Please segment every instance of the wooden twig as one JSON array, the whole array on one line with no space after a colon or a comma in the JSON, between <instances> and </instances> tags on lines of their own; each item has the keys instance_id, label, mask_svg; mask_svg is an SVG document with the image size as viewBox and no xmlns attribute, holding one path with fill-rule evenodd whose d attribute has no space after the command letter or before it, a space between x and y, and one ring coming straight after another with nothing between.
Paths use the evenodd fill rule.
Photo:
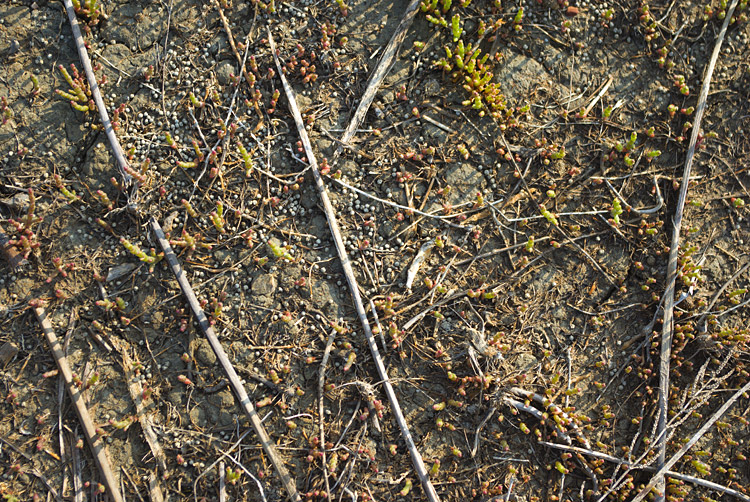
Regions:
<instances>
[{"instance_id":1,"label":"wooden twig","mask_svg":"<svg viewBox=\"0 0 750 502\"><path fill-rule=\"evenodd\" d=\"M261 498L262 502L267 502L267 500L262 486L258 478L257 478L241 463L236 460L225 452L218 448L219 453L233 463L243 470L243 472L255 482L258 488L258 492Z\"/></svg>"},{"instance_id":2,"label":"wooden twig","mask_svg":"<svg viewBox=\"0 0 750 502\"><path fill-rule=\"evenodd\" d=\"M322 456L322 463L326 492L330 498L332 496L330 488L327 465L326 446L324 428L324 387L326 367L329 359L336 332L335 330L331 330L327 339L326 344L320 366L318 378L318 401L319 423L319 434Z\"/></svg>"},{"instance_id":3,"label":"wooden twig","mask_svg":"<svg viewBox=\"0 0 750 502\"><path fill-rule=\"evenodd\" d=\"M354 305L365 334L369 348L393 412L409 452L417 475L430 502L438 502L439 498L429 478L421 455L417 449L392 386L369 323L359 291L358 285L339 228L334 209L330 201L326 188L319 171L317 162L298 107L294 93L283 73L274 41L269 29L268 38L272 53L287 99L288 103L309 162L314 179L337 251L353 300Z\"/></svg>"},{"instance_id":4,"label":"wooden twig","mask_svg":"<svg viewBox=\"0 0 750 502\"><path fill-rule=\"evenodd\" d=\"M149 475L149 494L151 502L164 502L164 498L163 494L159 485L157 476L155 472L151 472Z\"/></svg>"},{"instance_id":5,"label":"wooden twig","mask_svg":"<svg viewBox=\"0 0 750 502\"><path fill-rule=\"evenodd\" d=\"M248 429L236 440L226 452L217 447L217 450L222 456L218 458L211 464L204 469L193 481L193 498L194 502L198 502L198 491L197 487L200 480L215 467L222 462L224 457L233 461L232 457L228 455L231 452L241 444L245 437L249 435L253 430ZM265 496L261 485L258 483L259 492L263 501L265 502Z\"/></svg>"},{"instance_id":6,"label":"wooden twig","mask_svg":"<svg viewBox=\"0 0 750 502\"><path fill-rule=\"evenodd\" d=\"M649 472L656 472L656 468L652 466L645 466L632 463L607 454L584 448L573 446L554 443L539 440L539 444L560 450L574 452L600 459L625 467L631 470L641 470ZM734 489L706 480L692 476L673 471L665 471L664 475L674 479L681 480L719 492L733 496L744 502L750 502L750 498Z\"/></svg>"},{"instance_id":7,"label":"wooden twig","mask_svg":"<svg viewBox=\"0 0 750 502\"><path fill-rule=\"evenodd\" d=\"M711 300L705 308L703 312L695 323L695 325L701 327L718 299L720 298L722 294L730 284L747 270L750 266L750 261L748 261L727 281L723 285L720 289L715 292Z\"/></svg>"},{"instance_id":8,"label":"wooden twig","mask_svg":"<svg viewBox=\"0 0 750 502\"><path fill-rule=\"evenodd\" d=\"M6 341L0 348L0 368L4 368L10 360L12 360L17 355L19 351L17 345L10 341Z\"/></svg>"},{"instance_id":9,"label":"wooden twig","mask_svg":"<svg viewBox=\"0 0 750 502\"><path fill-rule=\"evenodd\" d=\"M614 187L606 177L604 180L608 187L625 206L630 213L640 216L654 214L659 211L660 211L663 206L663 199L656 176L654 176L653 181L658 201L656 205L651 208L637 209L630 205L627 201Z\"/></svg>"},{"instance_id":10,"label":"wooden twig","mask_svg":"<svg viewBox=\"0 0 750 502\"><path fill-rule=\"evenodd\" d=\"M584 110L583 117L589 116L588 115L591 110L607 91L611 85L614 77L610 76L607 81L602 87L586 108Z\"/></svg>"},{"instance_id":11,"label":"wooden twig","mask_svg":"<svg viewBox=\"0 0 750 502\"><path fill-rule=\"evenodd\" d=\"M510 393L528 400L534 401L548 409L551 412L563 418L578 438L586 447L590 449L590 445L580 429L570 417L558 406L552 403L548 403L548 399L540 395L517 387L510 388ZM599 493L599 483L596 475L587 463L579 460L579 463L592 481L595 493ZM554 425L559 437L565 441L565 443L572 446L572 440L570 435L563 431L561 426ZM513 406L517 409L529 412L529 409L536 410L536 408L524 404L524 408L519 408L516 400L506 395L505 402ZM535 413L533 413L536 418L540 417Z\"/></svg>"},{"instance_id":12,"label":"wooden twig","mask_svg":"<svg viewBox=\"0 0 750 502\"><path fill-rule=\"evenodd\" d=\"M63 500L60 495L50 482L35 466L26 472L38 478L45 486L56 502L62 502ZM34 460L20 448L8 440L0 436L0 441L22 457L33 466Z\"/></svg>"},{"instance_id":13,"label":"wooden twig","mask_svg":"<svg viewBox=\"0 0 750 502\"><path fill-rule=\"evenodd\" d=\"M211 326L193 291L177 258L156 218L152 217L150 221L152 230L165 254L166 259L186 299L201 330L208 341L219 362L227 376L240 405L249 418L264 451L268 457L277 473L288 495L289 499L296 502L301 500L294 481L286 468L273 443L267 433L258 414L228 357Z\"/></svg>"},{"instance_id":14,"label":"wooden twig","mask_svg":"<svg viewBox=\"0 0 750 502\"><path fill-rule=\"evenodd\" d=\"M421 0L412 0L407 7L404 15L382 54L375 69L371 75L366 88L360 100L357 108L350 122L342 136L339 145L332 158L332 165L336 161L356 132L366 115L383 80L391 68L394 59L405 37L406 32L412 23L419 6Z\"/></svg>"},{"instance_id":15,"label":"wooden twig","mask_svg":"<svg viewBox=\"0 0 750 502\"><path fill-rule=\"evenodd\" d=\"M10 243L10 238L0 229L0 248L10 267L14 271L18 270L21 266L25 265L27 261L17 247Z\"/></svg>"},{"instance_id":16,"label":"wooden twig","mask_svg":"<svg viewBox=\"0 0 750 502\"><path fill-rule=\"evenodd\" d=\"M72 468L73 472L72 476L73 480L74 496L74 502L84 502L82 474L82 464L78 448L73 447L71 448L72 454ZM70 443L73 444L78 443L73 434L70 437Z\"/></svg>"},{"instance_id":17,"label":"wooden twig","mask_svg":"<svg viewBox=\"0 0 750 502\"><path fill-rule=\"evenodd\" d=\"M667 267L666 289L663 296L665 300L660 352L659 371L658 418L656 434L658 455L657 465L663 472L666 450L666 429L668 414L668 398L670 383L670 365L673 330L673 317L675 302L674 294L677 275L677 266L681 226L694 156L712 76L729 22L737 4L737 0L733 0L728 11L716 40L711 58L705 72L696 110L683 172L679 196L673 220L673 230ZM654 476L659 494L654 502L662 502L664 498L664 476Z\"/></svg>"},{"instance_id":18,"label":"wooden twig","mask_svg":"<svg viewBox=\"0 0 750 502\"><path fill-rule=\"evenodd\" d=\"M146 411L147 406L144 402L143 389L141 382L137 380L133 369L134 365L132 360L129 354L127 345L113 336L112 342L122 358L123 375L125 376L125 381L136 409L136 415L147 442L162 475L168 474L166 456L162 448L157 435L154 429L154 424L150 415ZM152 501L156 499L163 500L163 495L159 486L155 479L151 484L150 491Z\"/></svg>"},{"instance_id":19,"label":"wooden twig","mask_svg":"<svg viewBox=\"0 0 750 502\"><path fill-rule=\"evenodd\" d=\"M94 424L84 402L83 397L78 388L73 382L72 373L61 345L54 332L52 325L47 316L45 309L41 307L34 307L34 312L41 326L53 356L62 375L68 392L84 431L85 436L93 455L99 471L102 476L104 485L109 495L114 502L124 502L122 496L105 451L105 445L101 438L97 435Z\"/></svg>"},{"instance_id":20,"label":"wooden twig","mask_svg":"<svg viewBox=\"0 0 750 502\"><path fill-rule=\"evenodd\" d=\"M426 259L430 250L435 246L435 239L429 239L422 245L413 259L407 271L407 278L405 284L406 291L411 291L413 283L419 270L419 269Z\"/></svg>"},{"instance_id":21,"label":"wooden twig","mask_svg":"<svg viewBox=\"0 0 750 502\"><path fill-rule=\"evenodd\" d=\"M470 452L472 458L475 458L478 450L479 445L480 435L482 430L486 424L491 418L495 412L495 408L491 408L487 413L475 430L474 439L473 445Z\"/></svg>"},{"instance_id":22,"label":"wooden twig","mask_svg":"<svg viewBox=\"0 0 750 502\"><path fill-rule=\"evenodd\" d=\"M138 487L130 475L127 469L123 466L121 466L121 471L125 478L129 481L132 488L136 496L140 502L145 502L139 491ZM122 487L122 492L125 493L124 483ZM152 500L151 502L157 502Z\"/></svg>"},{"instance_id":23,"label":"wooden twig","mask_svg":"<svg viewBox=\"0 0 750 502\"><path fill-rule=\"evenodd\" d=\"M220 16L222 23L227 35L228 41L237 61L240 66L240 71L249 85L252 81L247 72L245 64L246 55L244 58L239 55L230 25L222 9L217 0L213 0L213 4ZM253 100L253 104L259 119L259 123L255 126L254 131L257 132L263 127L264 123L263 115L256 100ZM251 28L245 41L245 52L247 55L247 44L252 28Z\"/></svg>"},{"instance_id":24,"label":"wooden twig","mask_svg":"<svg viewBox=\"0 0 750 502\"><path fill-rule=\"evenodd\" d=\"M226 502L227 498L226 492L225 477L225 465L222 459L219 464L218 468L219 472L219 502Z\"/></svg>"},{"instance_id":25,"label":"wooden twig","mask_svg":"<svg viewBox=\"0 0 750 502\"><path fill-rule=\"evenodd\" d=\"M569 243L578 250L597 271L609 282L616 287L620 286L599 264L595 259L561 228L560 224L554 223L551 227ZM544 209L542 205L536 202L528 185L525 180L523 173L520 177L520 181L527 193L530 199L537 207L541 215ZM506 151L510 151L510 146L503 134L500 137ZM512 155L511 160L516 172L522 173ZM530 157L527 162L526 170L523 172L527 172L534 157Z\"/></svg>"},{"instance_id":26,"label":"wooden twig","mask_svg":"<svg viewBox=\"0 0 750 502\"><path fill-rule=\"evenodd\" d=\"M443 223L454 228L470 231L473 230L473 227L452 223L447 220L455 219L464 214L463 213L444 215L436 214L432 214L410 207L406 206L384 199L378 197L374 195L359 189L339 179L331 179L336 183L348 190L350 190L360 195L376 201L382 204L407 212L419 215L423 217L439 220Z\"/></svg>"},{"instance_id":27,"label":"wooden twig","mask_svg":"<svg viewBox=\"0 0 750 502\"><path fill-rule=\"evenodd\" d=\"M378 333L384 353L387 352L387 344L384 335L383 328L381 325L376 309L376 307L372 299L370 299L369 304Z\"/></svg>"},{"instance_id":28,"label":"wooden twig","mask_svg":"<svg viewBox=\"0 0 750 502\"><path fill-rule=\"evenodd\" d=\"M124 155L123 150L115 134L99 89L78 23L75 11L71 0L63 0L67 14L79 55L80 60L87 78L94 101L98 110L103 127L117 162L120 173L125 182L126 186L132 185L133 179L126 171L129 165Z\"/></svg>"},{"instance_id":29,"label":"wooden twig","mask_svg":"<svg viewBox=\"0 0 750 502\"><path fill-rule=\"evenodd\" d=\"M60 454L63 463L67 463L64 433L63 421L65 390L65 382L61 374L57 378L58 388L58 393L57 398L58 410L57 419L58 435ZM70 314L68 325L64 340L62 346L63 354L67 355L68 346L69 340L74 330L77 316L77 308L73 307ZM62 491L65 492L64 488Z\"/></svg>"},{"instance_id":30,"label":"wooden twig","mask_svg":"<svg viewBox=\"0 0 750 502\"><path fill-rule=\"evenodd\" d=\"M726 412L734 403L738 398L750 390L750 381L733 394L690 439L687 443L666 462L661 466L651 480L631 502L639 502L645 498L654 487L661 482L669 469L677 463L687 452Z\"/></svg>"}]
</instances>

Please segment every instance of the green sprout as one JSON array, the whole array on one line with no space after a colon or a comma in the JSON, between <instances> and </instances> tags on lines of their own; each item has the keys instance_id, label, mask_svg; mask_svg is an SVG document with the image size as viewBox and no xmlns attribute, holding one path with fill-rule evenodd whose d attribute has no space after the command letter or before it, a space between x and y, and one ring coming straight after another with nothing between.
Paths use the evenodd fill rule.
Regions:
<instances>
[{"instance_id":1,"label":"green sprout","mask_svg":"<svg viewBox=\"0 0 750 502\"><path fill-rule=\"evenodd\" d=\"M218 211L212 211L209 215L213 225L219 233L226 233L225 225L225 221L221 213L223 213L223 206L217 203Z\"/></svg>"},{"instance_id":2,"label":"green sprout","mask_svg":"<svg viewBox=\"0 0 750 502\"><path fill-rule=\"evenodd\" d=\"M627 142L624 147L624 150L629 152L633 149L637 140L637 132L633 131L630 136L629 140Z\"/></svg>"},{"instance_id":3,"label":"green sprout","mask_svg":"<svg viewBox=\"0 0 750 502\"><path fill-rule=\"evenodd\" d=\"M284 247L279 244L277 240L273 239L269 239L267 244L274 256L278 259L289 261L293 261L293 256L288 252L288 247Z\"/></svg>"},{"instance_id":4,"label":"green sprout","mask_svg":"<svg viewBox=\"0 0 750 502\"><path fill-rule=\"evenodd\" d=\"M558 224L558 221L554 215L551 212L544 208L542 208L541 213L547 220L550 223L555 226L559 225Z\"/></svg>"},{"instance_id":5,"label":"green sprout","mask_svg":"<svg viewBox=\"0 0 750 502\"><path fill-rule=\"evenodd\" d=\"M63 98L69 100L72 107L78 111L85 112L96 110L96 106L91 98L90 91L88 87L74 65L70 65L74 75L72 77L63 65L58 65L58 70L70 87L70 91L64 91L56 88L55 92Z\"/></svg>"},{"instance_id":6,"label":"green sprout","mask_svg":"<svg viewBox=\"0 0 750 502\"><path fill-rule=\"evenodd\" d=\"M438 474L441 463L439 459L435 459L435 460L429 472L430 477L434 477Z\"/></svg>"},{"instance_id":7,"label":"green sprout","mask_svg":"<svg viewBox=\"0 0 750 502\"><path fill-rule=\"evenodd\" d=\"M533 236L530 236L525 246L526 251L528 252L532 252L535 244L535 240Z\"/></svg>"},{"instance_id":8,"label":"green sprout","mask_svg":"<svg viewBox=\"0 0 750 502\"><path fill-rule=\"evenodd\" d=\"M400 495L404 497L408 495L412 487L412 482L410 479L406 479L403 487L399 493Z\"/></svg>"},{"instance_id":9,"label":"green sprout","mask_svg":"<svg viewBox=\"0 0 750 502\"><path fill-rule=\"evenodd\" d=\"M0 125L4 125L6 123L12 118L13 114L12 110L8 104L7 98L3 96L4 97L0 97L0 112L2 112L2 121Z\"/></svg>"},{"instance_id":10,"label":"green sprout","mask_svg":"<svg viewBox=\"0 0 750 502\"><path fill-rule=\"evenodd\" d=\"M192 91L189 94L189 98L193 107L198 108L202 108L205 106L205 102L201 101L199 101Z\"/></svg>"},{"instance_id":11,"label":"green sprout","mask_svg":"<svg viewBox=\"0 0 750 502\"><path fill-rule=\"evenodd\" d=\"M190 202L182 198L181 203L181 204L186 211L191 217L196 218L198 217L198 214L190 203Z\"/></svg>"},{"instance_id":12,"label":"green sprout","mask_svg":"<svg viewBox=\"0 0 750 502\"><path fill-rule=\"evenodd\" d=\"M239 151L242 157L244 163L245 171L245 176L250 177L254 166L253 164L252 157L247 151L243 145L238 141L237 143Z\"/></svg>"},{"instance_id":13,"label":"green sprout","mask_svg":"<svg viewBox=\"0 0 750 502\"><path fill-rule=\"evenodd\" d=\"M57 187L63 195L68 201L70 203L72 203L80 200L80 197L73 191L69 191L64 185L61 178L58 174L54 174L53 177L55 183Z\"/></svg>"},{"instance_id":14,"label":"green sprout","mask_svg":"<svg viewBox=\"0 0 750 502\"><path fill-rule=\"evenodd\" d=\"M149 255L143 251L136 245L132 243L123 237L121 237L120 242L125 248L129 252L135 256L141 261L152 266L160 261L163 257L163 253L156 254L155 249L151 249Z\"/></svg>"},{"instance_id":15,"label":"green sprout","mask_svg":"<svg viewBox=\"0 0 750 502\"><path fill-rule=\"evenodd\" d=\"M226 470L226 478L227 480L230 484L235 485L238 480L239 480L241 476L241 472L239 468L235 469L234 471L231 467L227 467Z\"/></svg>"},{"instance_id":16,"label":"green sprout","mask_svg":"<svg viewBox=\"0 0 750 502\"><path fill-rule=\"evenodd\" d=\"M514 30L518 32L522 30L522 28L521 24L523 20L524 15L524 11L523 7L519 7L519 9L514 18L513 23Z\"/></svg>"},{"instance_id":17,"label":"green sprout","mask_svg":"<svg viewBox=\"0 0 750 502\"><path fill-rule=\"evenodd\" d=\"M699 473L704 476L710 474L710 467L706 464L698 460L693 460L692 459L691 464L695 470Z\"/></svg>"},{"instance_id":18,"label":"green sprout","mask_svg":"<svg viewBox=\"0 0 750 502\"><path fill-rule=\"evenodd\" d=\"M92 25L97 23L100 15L101 15L101 7L98 3L98 0L83 0L83 4L80 0L72 0L74 11L78 14L88 18L90 24Z\"/></svg>"},{"instance_id":19,"label":"green sprout","mask_svg":"<svg viewBox=\"0 0 750 502\"><path fill-rule=\"evenodd\" d=\"M611 214L613 220L615 224L619 225L620 221L619 217L623 212L622 206L620 200L617 198L613 199Z\"/></svg>"},{"instance_id":20,"label":"green sprout","mask_svg":"<svg viewBox=\"0 0 750 502\"><path fill-rule=\"evenodd\" d=\"M460 18L459 14L455 14L451 20L451 26L453 38L454 43L458 42L461 37L463 33L463 30L460 23Z\"/></svg>"},{"instance_id":21,"label":"green sprout","mask_svg":"<svg viewBox=\"0 0 750 502\"><path fill-rule=\"evenodd\" d=\"M335 0L337 5L338 5L340 12L343 17L348 17L349 7L344 1L345 0Z\"/></svg>"},{"instance_id":22,"label":"green sprout","mask_svg":"<svg viewBox=\"0 0 750 502\"><path fill-rule=\"evenodd\" d=\"M427 20L433 24L444 27L447 27L447 21L442 16L436 17L433 16L429 14L428 13L425 17Z\"/></svg>"},{"instance_id":23,"label":"green sprout","mask_svg":"<svg viewBox=\"0 0 750 502\"><path fill-rule=\"evenodd\" d=\"M32 82L33 88L32 86L31 96L34 97L38 96L41 90L38 78L33 74L29 77Z\"/></svg>"}]
</instances>

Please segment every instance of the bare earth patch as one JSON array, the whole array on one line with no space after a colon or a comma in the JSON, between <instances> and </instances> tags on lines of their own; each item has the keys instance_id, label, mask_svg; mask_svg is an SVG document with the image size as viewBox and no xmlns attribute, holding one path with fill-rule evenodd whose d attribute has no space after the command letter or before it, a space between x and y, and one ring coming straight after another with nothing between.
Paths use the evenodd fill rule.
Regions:
<instances>
[{"instance_id":1,"label":"bare earth patch","mask_svg":"<svg viewBox=\"0 0 750 502\"><path fill-rule=\"evenodd\" d=\"M303 500L632 500L647 495L655 500L750 500L748 273L750 54L747 2L630 0L609 3L571 0L377 2L373 1L81 0L77 16L110 119L129 166L123 173L105 134L62 2L13 0L0 4L0 490L6 500L284 500L290 493L278 463ZM309 164L270 46L270 32L312 146L385 374L379 372ZM116 480L108 490L68 391L84 403ZM197 323L155 233L152 218L159 223L207 319ZM43 306L73 375L66 385L33 308ZM378 69L386 74L351 141L341 140ZM392 63L381 61L400 26L406 31ZM203 334L209 324L223 350L216 350ZM222 366L222 351L238 377L231 382ZM676 248L676 277L669 277L668 259ZM706 74L715 46L720 48L711 77ZM687 187L683 179L685 163L693 163ZM675 278L674 307L667 290ZM261 445L259 426L271 439Z\"/></svg>"}]
</instances>

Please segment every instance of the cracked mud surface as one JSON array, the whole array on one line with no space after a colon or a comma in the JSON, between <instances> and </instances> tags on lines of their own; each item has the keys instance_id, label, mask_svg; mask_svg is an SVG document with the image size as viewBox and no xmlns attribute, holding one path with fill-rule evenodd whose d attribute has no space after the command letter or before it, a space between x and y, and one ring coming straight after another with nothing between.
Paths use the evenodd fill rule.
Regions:
<instances>
[{"instance_id":1,"label":"cracked mud surface","mask_svg":"<svg viewBox=\"0 0 750 502\"><path fill-rule=\"evenodd\" d=\"M13 240L34 198L34 246L18 270L0 260L0 494L30 501L34 494L93 498L100 479L88 449L75 448L82 434L28 301L42 298L60 338L128 500L153 496L155 484L169 500L218 500L220 459L229 500L282 500L283 490L183 299L164 260L151 268L119 243L123 237L147 253L157 246L147 222L154 215L168 234L193 287L305 500L321 500L327 483L336 500L425 499L368 350L287 103L265 37L271 28L319 162L332 157L383 50L403 16L407 2L350 1L345 17L336 1L278 3L273 14L259 2L235 1L223 11L253 84L242 78L216 3L187 0L102 2L107 19L91 25L85 37L110 115L119 107L117 135L141 181L132 213L97 113L77 110L54 90L72 92L58 66L81 68L61 2L6 1L0 7L0 96L6 120L0 128L0 229ZM377 341L404 414L441 500L487 500L510 493L517 500L597 500L623 472L610 462L570 457L537 441L559 442L554 427L503 401L515 387L547 397L578 425L592 450L653 466L662 302L673 217L703 74L722 23L719 2L650 2L646 19L641 2L535 2L473 2L419 12L356 138L324 176L364 300L382 325ZM726 36L711 85L683 223L672 357L668 459L748 377L747 284L749 117L748 26L738 13ZM672 470L745 492L750 485L748 397L744 395ZM481 72L472 76L449 57L450 71L437 67L447 48L457 53L450 22L458 14L462 41L490 54ZM674 482L668 488L673 500L727 499L712 489ZM323 417L318 412L317 381L326 340L334 326L338 330L327 368ZM652 475L639 469L608 497L630 500ZM156 461L138 421L148 416L166 457L166 470ZM129 387L136 384L149 395L138 413ZM486 74L495 94L471 81ZM317 444L321 422L328 445ZM555 415L547 403L528 404ZM445 17L447 29L428 20ZM703 20L706 4L715 12Z\"/></svg>"}]
</instances>

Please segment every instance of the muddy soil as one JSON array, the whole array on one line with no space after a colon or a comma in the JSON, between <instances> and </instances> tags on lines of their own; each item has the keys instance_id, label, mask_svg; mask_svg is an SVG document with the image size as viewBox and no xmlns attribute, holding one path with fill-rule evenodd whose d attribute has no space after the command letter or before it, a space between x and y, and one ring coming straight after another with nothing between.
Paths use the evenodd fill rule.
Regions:
<instances>
[{"instance_id":1,"label":"muddy soil","mask_svg":"<svg viewBox=\"0 0 750 502\"><path fill-rule=\"evenodd\" d=\"M106 500L101 478L31 305L44 302L126 500L283 500L284 490L164 260L148 222L153 215L165 230L203 307L304 500L426 500L369 349L267 41L271 32L313 144L387 372L414 440L441 500L632 500L657 466L659 369L667 264L676 208L705 71L728 9L718 1L423 1L364 121L336 160L335 152L387 44L404 17L408 2L306 0L293 2L166 0L84 2L78 16L106 105L138 186L127 190L89 92L62 2L13 0L0 4L0 228L10 243L0 265L0 493L8 500ZM712 75L681 228L669 375L666 458L670 458L750 377L747 257L750 147L750 56L747 2L738 2ZM731 500L724 487L750 498L750 400L745 393L675 465L666 490L669 500ZM328 336L334 336L321 397L317 386ZM154 432L158 450L145 439L146 422ZM627 470L616 459L648 467Z\"/></svg>"}]
</instances>

